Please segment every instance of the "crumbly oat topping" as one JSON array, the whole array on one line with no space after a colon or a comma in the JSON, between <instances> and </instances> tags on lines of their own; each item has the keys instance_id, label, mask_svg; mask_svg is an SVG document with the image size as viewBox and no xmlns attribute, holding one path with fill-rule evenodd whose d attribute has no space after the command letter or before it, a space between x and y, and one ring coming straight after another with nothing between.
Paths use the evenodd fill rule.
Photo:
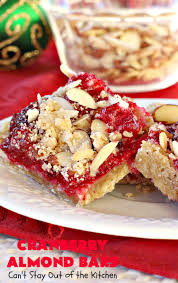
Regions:
<instances>
[{"instance_id":1,"label":"crumbly oat topping","mask_svg":"<svg viewBox=\"0 0 178 283\"><path fill-rule=\"evenodd\" d=\"M36 159L44 161L42 169L48 172L60 172L67 181L69 177L68 175L71 171L77 179L78 177L81 181L82 176L89 170L91 175L92 176L96 175L98 169L101 165L114 151L117 146L118 141L122 139L122 135L118 132L109 135L108 130L108 126L98 118L93 120L94 110L118 103L121 108L128 109L128 103L122 99L119 95L110 95L105 91L101 91L100 95L94 99L88 92L80 88L81 80L77 80L56 91L55 93L50 96L41 97L38 93L37 100L39 105L33 103L33 107L27 111L28 123L33 123L33 126L29 136L31 141L35 143L33 146L36 153ZM81 111L85 110L85 115L79 115L79 110ZM132 137L131 133L124 132L127 136Z\"/></svg>"}]
</instances>

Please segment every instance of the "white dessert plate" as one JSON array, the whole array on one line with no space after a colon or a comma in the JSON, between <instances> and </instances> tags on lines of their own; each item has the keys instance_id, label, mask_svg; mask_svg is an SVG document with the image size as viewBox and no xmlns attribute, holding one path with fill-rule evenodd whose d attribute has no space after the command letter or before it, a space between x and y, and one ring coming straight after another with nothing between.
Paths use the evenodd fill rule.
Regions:
<instances>
[{"instance_id":1,"label":"white dessert plate","mask_svg":"<svg viewBox=\"0 0 178 283\"><path fill-rule=\"evenodd\" d=\"M0 205L8 209L23 215L46 222L66 227L100 233L115 235L136 237L158 239L178 239L178 203L170 201L157 190L149 193L136 191L135 186L122 185L117 185L113 192L83 208L77 208L69 202L63 200L50 193L47 189L30 178L11 169L4 165L0 165ZM142 107L154 102L165 103L178 104L178 100L166 99L136 99L137 103ZM130 199L125 197L127 192L133 192L134 196ZM3 120L1 124L5 121Z\"/></svg>"}]
</instances>

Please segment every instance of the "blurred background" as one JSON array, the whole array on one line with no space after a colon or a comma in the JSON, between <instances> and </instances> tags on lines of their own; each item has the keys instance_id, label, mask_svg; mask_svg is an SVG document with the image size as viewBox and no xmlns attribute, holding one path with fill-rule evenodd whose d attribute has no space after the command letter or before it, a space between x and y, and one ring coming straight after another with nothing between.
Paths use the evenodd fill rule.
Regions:
<instances>
[{"instance_id":1,"label":"blurred background","mask_svg":"<svg viewBox=\"0 0 178 283\"><path fill-rule=\"evenodd\" d=\"M27 66L33 63L43 52L47 47L53 36L61 63L65 64L73 71L77 73L82 71L96 74L96 76L108 82L113 90L122 93L133 93L154 91L167 88L177 82L178 74L178 19L177 15L178 1L174 0L55 0L28 0L24 1L18 0L1 0L0 5L0 68L4 70L13 70Z\"/></svg>"}]
</instances>

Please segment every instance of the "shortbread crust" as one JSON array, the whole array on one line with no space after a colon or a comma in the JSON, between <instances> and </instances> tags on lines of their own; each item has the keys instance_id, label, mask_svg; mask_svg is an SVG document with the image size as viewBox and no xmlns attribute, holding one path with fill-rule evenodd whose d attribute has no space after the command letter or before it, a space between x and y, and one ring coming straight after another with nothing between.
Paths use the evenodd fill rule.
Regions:
<instances>
[{"instance_id":1,"label":"shortbread crust","mask_svg":"<svg viewBox=\"0 0 178 283\"><path fill-rule=\"evenodd\" d=\"M169 199L178 201L178 170L176 170L171 159L169 157L160 146L148 141L149 142L143 141L142 146L138 151L137 155L136 156L136 166L139 171L144 175L144 177L151 179L153 183L164 195L168 196Z\"/></svg>"},{"instance_id":2,"label":"shortbread crust","mask_svg":"<svg viewBox=\"0 0 178 283\"><path fill-rule=\"evenodd\" d=\"M19 113L14 115L10 124L10 133L7 138L1 135L1 150L5 153L9 163L14 167L20 168L39 182L44 184L56 191L57 194L64 194L66 198L73 200L77 205L85 205L92 201L101 197L114 189L115 184L125 177L132 169L132 165L136 153L142 141L147 136L147 130L152 122L151 116L144 109L139 107L128 98L122 98L117 94L112 93L105 83L100 80L97 80L95 76L82 73L78 76L72 78L66 86L59 89L53 94L42 98L39 94L36 102L32 103Z\"/></svg>"},{"instance_id":3,"label":"shortbread crust","mask_svg":"<svg viewBox=\"0 0 178 283\"><path fill-rule=\"evenodd\" d=\"M149 178L153 183L164 195L168 196L169 199L178 201L178 141L177 143L178 135L178 123L172 124L155 123L150 129L149 134L147 141L143 141L141 147L138 151L135 161L136 168L142 173L145 178Z\"/></svg>"}]
</instances>

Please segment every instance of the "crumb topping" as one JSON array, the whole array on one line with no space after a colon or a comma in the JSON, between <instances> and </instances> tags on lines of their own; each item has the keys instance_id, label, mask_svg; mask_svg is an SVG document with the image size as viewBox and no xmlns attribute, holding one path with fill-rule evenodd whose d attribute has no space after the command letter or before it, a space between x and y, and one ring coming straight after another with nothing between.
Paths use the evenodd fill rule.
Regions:
<instances>
[{"instance_id":1,"label":"crumb topping","mask_svg":"<svg viewBox=\"0 0 178 283\"><path fill-rule=\"evenodd\" d=\"M149 133L149 138L154 142L158 143L162 149L163 151L168 153L170 159L175 160L177 160L178 158L178 122L170 125L166 125L160 122L161 123L154 123L154 125L150 128Z\"/></svg>"},{"instance_id":2,"label":"crumb topping","mask_svg":"<svg viewBox=\"0 0 178 283\"><path fill-rule=\"evenodd\" d=\"M4 143L10 143L11 149L18 149L22 159L24 151L30 158L30 162L37 161L41 169L48 173L48 177L62 175L64 179L72 185L76 183L84 182L87 178L92 182L96 176L102 175L124 161L124 145L127 149L129 144L131 153L125 152L126 159L135 154L137 149L132 144L136 143L139 137L138 146L141 142L142 136L146 127L146 123L140 118L142 110L133 102L127 98L121 98L118 94L114 94L106 87L105 83L95 78L95 76L81 73L79 76L70 79L68 84L60 88L51 95L41 97L38 93L36 102L32 103L20 113L15 115L11 122L11 128L10 135ZM143 116L147 116L146 111Z\"/></svg>"},{"instance_id":3,"label":"crumb topping","mask_svg":"<svg viewBox=\"0 0 178 283\"><path fill-rule=\"evenodd\" d=\"M113 151L117 145L116 141L121 140L123 136L118 132L109 135L107 131L108 127L103 121L95 118L92 122L93 110L100 108L104 108L113 104L117 104L124 109L128 108L129 104L118 95L113 95L109 94L104 90L102 90L95 100L87 91L80 88L81 80L77 80L58 90L53 95L42 98L38 93L37 98L39 109L33 108L28 110L26 114L28 118L28 123L35 122L29 136L31 141L35 143L33 146L37 154L36 158L44 161L42 168L47 171L61 172L61 173L67 181L67 171L73 172L75 176L80 176L86 173L89 168L92 168L92 175L95 175L99 167ZM56 160L55 164L51 164L48 159L51 155L55 156ZM124 131L123 135L130 138L134 136L131 132ZM100 158L102 148L104 148L105 155ZM80 117L79 113L85 110L85 114ZM114 144L113 150L109 149L112 148L112 144ZM91 165L94 160L94 167ZM91 82L88 86L92 86Z\"/></svg>"}]
</instances>

